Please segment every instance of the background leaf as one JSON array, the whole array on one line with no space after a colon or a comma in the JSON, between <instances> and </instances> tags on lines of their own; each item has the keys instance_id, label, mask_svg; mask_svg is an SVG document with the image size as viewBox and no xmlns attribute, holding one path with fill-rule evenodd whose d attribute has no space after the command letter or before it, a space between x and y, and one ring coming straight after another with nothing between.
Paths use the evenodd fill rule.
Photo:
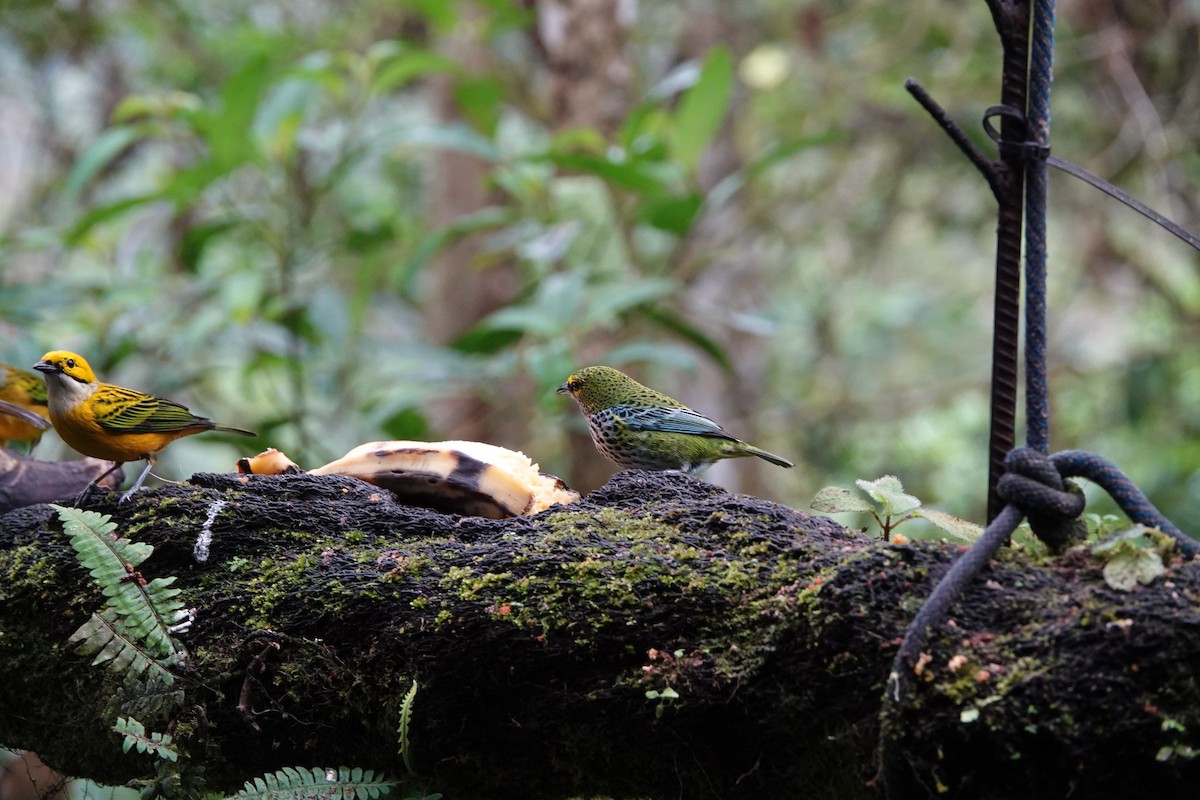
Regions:
<instances>
[{"instance_id":1,"label":"background leaf","mask_svg":"<svg viewBox=\"0 0 1200 800\"><path fill-rule=\"evenodd\" d=\"M728 49L722 46L714 48L707 57L696 82L682 98L672 121L671 133L668 139L670 150L674 157L691 169L695 169L700 157L718 131L726 116L734 80L732 58Z\"/></svg>"}]
</instances>

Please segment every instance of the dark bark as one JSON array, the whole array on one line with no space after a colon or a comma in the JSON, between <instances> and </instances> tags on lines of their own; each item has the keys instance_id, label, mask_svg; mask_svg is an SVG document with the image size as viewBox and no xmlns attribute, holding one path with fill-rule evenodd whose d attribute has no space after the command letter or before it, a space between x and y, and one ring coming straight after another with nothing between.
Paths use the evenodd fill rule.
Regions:
<instances>
[{"instance_id":1,"label":"dark bark","mask_svg":"<svg viewBox=\"0 0 1200 800\"><path fill-rule=\"evenodd\" d=\"M94 479L112 466L112 462L91 458L78 459L69 461L47 462L19 455L0 447L0 512L23 506L39 503L68 501L76 496ZM111 488L118 488L124 480L123 470L119 469L105 478L101 485Z\"/></svg>"},{"instance_id":2,"label":"dark bark","mask_svg":"<svg viewBox=\"0 0 1200 800\"><path fill-rule=\"evenodd\" d=\"M341 477L196 475L191 485L144 492L122 507L106 494L99 502L124 534L157 548L139 569L147 579L174 574L197 618L184 640L192 655L173 729L187 757L203 761L210 788L230 791L252 776L286 766L361 766L403 774L396 737L401 701L413 678L419 681L411 733L414 767L450 798L672 797L870 797L880 730L911 768L911 786L892 786L896 794L947 786L946 797L1158 796L1182 796L1200 774L1190 758L1155 759L1164 746L1200 748L1200 690L1193 676L1200 652L1200 569L1192 563L1174 565L1167 579L1128 595L1108 589L1086 550L1041 564L1008 552L960 602L951 623L932 634L924 679L898 708L882 699L891 658L905 625L959 548L937 543L887 545L823 519L674 474L625 472L577 506L509 520L456 517L396 505L384 491ZM47 506L35 506L0 516L0 743L34 750L61 771L119 783L146 772L146 760L121 755L113 733L118 679L64 644L100 602ZM196 561L194 545L217 501L208 560ZM645 693L669 687L679 698L662 704ZM169 720L142 718L150 730L168 730Z\"/></svg>"}]
</instances>

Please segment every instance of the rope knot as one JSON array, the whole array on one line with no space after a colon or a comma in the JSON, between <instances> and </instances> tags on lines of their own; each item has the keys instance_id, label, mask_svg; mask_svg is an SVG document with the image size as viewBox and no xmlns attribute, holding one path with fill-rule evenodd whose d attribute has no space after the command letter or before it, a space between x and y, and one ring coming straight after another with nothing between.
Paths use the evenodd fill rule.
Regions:
<instances>
[{"instance_id":1,"label":"rope knot","mask_svg":"<svg viewBox=\"0 0 1200 800\"><path fill-rule=\"evenodd\" d=\"M1054 552L1059 552L1074 541L1082 540L1086 535L1086 524L1079 518L1085 508L1085 500L1082 490L1074 483L1064 478L1049 456L1029 447L1021 447L1010 451L1005 458L1006 472L997 483L997 492L1003 500L1016 506L1026 515L1035 534Z\"/></svg>"}]
</instances>

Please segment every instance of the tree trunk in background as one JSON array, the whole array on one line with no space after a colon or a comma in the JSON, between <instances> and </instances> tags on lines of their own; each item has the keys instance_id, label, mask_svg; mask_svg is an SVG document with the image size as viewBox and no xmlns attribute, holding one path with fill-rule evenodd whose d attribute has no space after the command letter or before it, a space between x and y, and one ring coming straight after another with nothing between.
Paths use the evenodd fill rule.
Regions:
<instances>
[{"instance_id":1,"label":"tree trunk in background","mask_svg":"<svg viewBox=\"0 0 1200 800\"><path fill-rule=\"evenodd\" d=\"M681 258L681 272L694 275L685 298L685 313L721 345L734 365L734 374L726 375L716 363L704 358L696 375L683 377L679 393L681 400L713 418L734 435L772 451L772 444L755 425L755 412L762 404L766 382L768 342L760 333L746 330L736 319L739 314L759 314L769 300L753 247L746 247L748 222L744 208L736 197L715 209L709 209L694 229ZM736 85L726 120L699 163L697 177L704 193L742 167L742 158L735 141L732 122L745 99ZM736 28L717 6L694 15L682 41L681 59L702 61L713 47L723 44L730 47L738 63L742 49ZM763 480L764 470L776 469L754 458L736 462L718 462L710 471L709 478L736 491L765 495L771 494Z\"/></svg>"},{"instance_id":2,"label":"tree trunk in background","mask_svg":"<svg viewBox=\"0 0 1200 800\"><path fill-rule=\"evenodd\" d=\"M551 123L555 128L594 127L610 137L623 123L629 108L633 68L627 51L629 27L636 12L636 0L537 0L538 34L551 75L550 96Z\"/></svg>"},{"instance_id":3,"label":"tree trunk in background","mask_svg":"<svg viewBox=\"0 0 1200 800\"><path fill-rule=\"evenodd\" d=\"M628 33L636 13L636 0L536 0L538 41L550 76L550 121L553 128L593 127L610 137L621 126L628 112L634 71L628 51ZM574 430L568 437L568 460L572 486L585 492L602 485L614 471L613 465L597 453L586 431ZM589 342L590 348L600 352L609 349L603 342Z\"/></svg>"},{"instance_id":4,"label":"tree trunk in background","mask_svg":"<svg viewBox=\"0 0 1200 800\"><path fill-rule=\"evenodd\" d=\"M494 263L482 270L478 264L482 252L483 234L471 234L443 248L431 264L431 300L426 311L425 327L433 343L449 344L495 310L510 303L520 284L512 263ZM443 229L465 216L486 207L490 200L486 182L490 166L485 161L455 149L436 149L430 192L430 223L433 230ZM495 402L473 395L459 395L443 399L433 413L432 426L452 438L487 442L518 448L525 438L522 415L497 414ZM468 4L460 7L461 24L438 45L441 52L469 73L489 73L488 47L484 47L471 20L480 13ZM440 75L430 81L438 120L443 123L462 121L454 97L454 78ZM494 396L504 404L518 400L515 386L502 385L494 387Z\"/></svg>"}]
</instances>

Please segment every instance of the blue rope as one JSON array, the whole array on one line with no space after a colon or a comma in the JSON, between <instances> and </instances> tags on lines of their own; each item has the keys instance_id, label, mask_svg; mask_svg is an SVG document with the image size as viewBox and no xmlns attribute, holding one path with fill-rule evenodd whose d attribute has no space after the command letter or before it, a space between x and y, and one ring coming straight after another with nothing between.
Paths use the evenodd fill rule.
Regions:
<instances>
[{"instance_id":1,"label":"blue rope","mask_svg":"<svg viewBox=\"0 0 1200 800\"><path fill-rule=\"evenodd\" d=\"M1046 233L1047 167L1044 157L1033 157L1026 160L1026 335L1025 348L1026 370L1026 438L1028 446L1048 454L1050 436L1047 367ZM1037 146L1026 150L1048 153L1050 126L1050 99L1052 80L1055 10L1054 0L1036 0L1033 9L1032 39L1027 127L1028 144Z\"/></svg>"}]
</instances>

